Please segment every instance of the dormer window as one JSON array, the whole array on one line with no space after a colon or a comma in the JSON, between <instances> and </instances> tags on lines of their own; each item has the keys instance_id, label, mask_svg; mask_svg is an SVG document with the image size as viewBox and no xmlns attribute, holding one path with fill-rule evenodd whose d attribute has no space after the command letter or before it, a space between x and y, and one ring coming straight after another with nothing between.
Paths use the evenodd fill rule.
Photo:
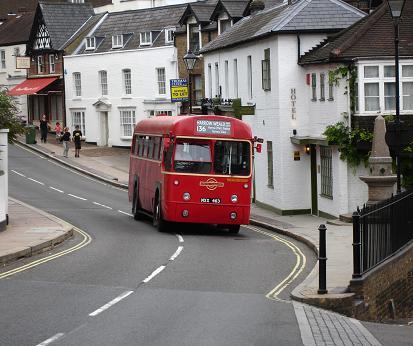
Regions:
<instances>
[{"instance_id":1,"label":"dormer window","mask_svg":"<svg viewBox=\"0 0 413 346\"><path fill-rule=\"evenodd\" d=\"M173 43L174 39L174 36L175 28L167 28L169 29L165 29L165 43Z\"/></svg>"},{"instance_id":2,"label":"dormer window","mask_svg":"<svg viewBox=\"0 0 413 346\"><path fill-rule=\"evenodd\" d=\"M195 53L196 52L198 52L200 48L200 36L199 25L197 24L190 24L189 27L189 43L188 41L189 50L190 50Z\"/></svg>"},{"instance_id":3,"label":"dormer window","mask_svg":"<svg viewBox=\"0 0 413 346\"><path fill-rule=\"evenodd\" d=\"M122 48L123 46L123 35L116 35L112 36L112 48Z\"/></svg>"},{"instance_id":4,"label":"dormer window","mask_svg":"<svg viewBox=\"0 0 413 346\"><path fill-rule=\"evenodd\" d=\"M221 34L231 27L231 20L227 19L228 20L220 20L220 34Z\"/></svg>"},{"instance_id":5,"label":"dormer window","mask_svg":"<svg viewBox=\"0 0 413 346\"><path fill-rule=\"evenodd\" d=\"M146 32L140 33L140 45L151 45L152 43L152 34L149 30L149 32Z\"/></svg>"},{"instance_id":6,"label":"dormer window","mask_svg":"<svg viewBox=\"0 0 413 346\"><path fill-rule=\"evenodd\" d=\"M87 37L86 40L86 50L94 50L96 47L96 42L95 37Z\"/></svg>"}]
</instances>

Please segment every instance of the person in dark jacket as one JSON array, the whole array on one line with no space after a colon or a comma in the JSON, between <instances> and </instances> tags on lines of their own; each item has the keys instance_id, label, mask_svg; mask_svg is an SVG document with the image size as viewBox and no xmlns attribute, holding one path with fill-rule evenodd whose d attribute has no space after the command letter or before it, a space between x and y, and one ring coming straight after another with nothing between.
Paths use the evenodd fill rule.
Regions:
<instances>
[{"instance_id":1,"label":"person in dark jacket","mask_svg":"<svg viewBox=\"0 0 413 346\"><path fill-rule=\"evenodd\" d=\"M75 144L75 157L79 157L81 146L81 141L82 133L79 128L79 125L76 125L75 127L75 131L73 131L73 137L72 137Z\"/></svg>"},{"instance_id":2,"label":"person in dark jacket","mask_svg":"<svg viewBox=\"0 0 413 346\"><path fill-rule=\"evenodd\" d=\"M45 143L46 143L47 139L48 130L50 126L47 119L45 113L44 115L43 113L42 118L40 121L40 126L41 141Z\"/></svg>"},{"instance_id":3,"label":"person in dark jacket","mask_svg":"<svg viewBox=\"0 0 413 346\"><path fill-rule=\"evenodd\" d=\"M69 128L67 127L64 128L64 133L60 138L60 140L63 144L63 156L67 158L68 156L69 147L70 135Z\"/></svg>"}]
</instances>

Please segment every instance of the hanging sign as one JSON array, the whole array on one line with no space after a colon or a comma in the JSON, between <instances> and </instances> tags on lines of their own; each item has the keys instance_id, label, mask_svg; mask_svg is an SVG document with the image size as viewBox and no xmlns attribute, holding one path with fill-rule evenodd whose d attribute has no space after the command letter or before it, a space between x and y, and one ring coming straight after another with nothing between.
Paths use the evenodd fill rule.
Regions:
<instances>
[{"instance_id":1,"label":"hanging sign","mask_svg":"<svg viewBox=\"0 0 413 346\"><path fill-rule=\"evenodd\" d=\"M17 56L16 59L16 69L30 69L30 65L31 65L30 61L30 57L21 56Z\"/></svg>"},{"instance_id":2,"label":"hanging sign","mask_svg":"<svg viewBox=\"0 0 413 346\"><path fill-rule=\"evenodd\" d=\"M178 102L187 101L188 99L188 84L187 79L171 79L170 81L171 101L172 102Z\"/></svg>"}]
</instances>

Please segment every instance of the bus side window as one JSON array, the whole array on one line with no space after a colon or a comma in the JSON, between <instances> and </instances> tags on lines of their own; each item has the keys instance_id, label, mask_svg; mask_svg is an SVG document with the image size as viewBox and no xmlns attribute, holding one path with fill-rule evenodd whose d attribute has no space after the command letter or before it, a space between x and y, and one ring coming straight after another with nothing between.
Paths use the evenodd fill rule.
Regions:
<instances>
[{"instance_id":1,"label":"bus side window","mask_svg":"<svg viewBox=\"0 0 413 346\"><path fill-rule=\"evenodd\" d=\"M142 157L143 155L144 142L144 138L143 136L139 136L138 143L138 156Z\"/></svg>"},{"instance_id":2,"label":"bus side window","mask_svg":"<svg viewBox=\"0 0 413 346\"><path fill-rule=\"evenodd\" d=\"M154 148L154 137L149 137L148 142L148 158L151 159L152 159L154 155L153 156Z\"/></svg>"},{"instance_id":3,"label":"bus side window","mask_svg":"<svg viewBox=\"0 0 413 346\"><path fill-rule=\"evenodd\" d=\"M147 157L148 153L149 140L149 136L145 136L144 139L143 155L142 155L143 157Z\"/></svg>"},{"instance_id":4,"label":"bus side window","mask_svg":"<svg viewBox=\"0 0 413 346\"><path fill-rule=\"evenodd\" d=\"M135 134L133 137L131 148L131 153L132 155L136 154L137 142L137 137Z\"/></svg>"},{"instance_id":5,"label":"bus side window","mask_svg":"<svg viewBox=\"0 0 413 346\"><path fill-rule=\"evenodd\" d=\"M160 144L161 138L159 137L154 137L154 153L153 157L155 160L159 160L160 158Z\"/></svg>"},{"instance_id":6,"label":"bus side window","mask_svg":"<svg viewBox=\"0 0 413 346\"><path fill-rule=\"evenodd\" d=\"M164 152L164 162L165 170L170 171L172 167L172 157L174 149L174 145L172 144L171 143L168 147L167 151Z\"/></svg>"}]
</instances>

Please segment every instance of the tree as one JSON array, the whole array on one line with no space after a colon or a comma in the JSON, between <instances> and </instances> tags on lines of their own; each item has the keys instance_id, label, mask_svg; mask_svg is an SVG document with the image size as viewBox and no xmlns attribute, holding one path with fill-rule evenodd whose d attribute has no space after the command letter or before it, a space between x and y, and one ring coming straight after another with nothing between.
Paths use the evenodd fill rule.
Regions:
<instances>
[{"instance_id":1,"label":"tree","mask_svg":"<svg viewBox=\"0 0 413 346\"><path fill-rule=\"evenodd\" d=\"M12 143L12 140L16 139L17 135L25 132L25 129L22 123L21 119L18 115L18 110L11 97L7 95L6 90L0 90L0 129L9 129L8 137L8 141Z\"/></svg>"}]
</instances>

